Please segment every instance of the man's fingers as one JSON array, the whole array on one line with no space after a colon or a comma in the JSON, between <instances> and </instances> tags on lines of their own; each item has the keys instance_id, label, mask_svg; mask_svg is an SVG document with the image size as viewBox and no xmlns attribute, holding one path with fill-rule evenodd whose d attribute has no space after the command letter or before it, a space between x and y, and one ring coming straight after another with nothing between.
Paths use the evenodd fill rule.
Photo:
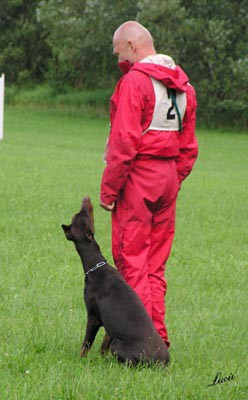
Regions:
<instances>
[{"instance_id":1,"label":"man's fingers","mask_svg":"<svg viewBox=\"0 0 248 400\"><path fill-rule=\"evenodd\" d=\"M107 205L101 201L100 204L101 207L108 211L112 211L114 208L115 204L114 202L108 205Z\"/></svg>"}]
</instances>

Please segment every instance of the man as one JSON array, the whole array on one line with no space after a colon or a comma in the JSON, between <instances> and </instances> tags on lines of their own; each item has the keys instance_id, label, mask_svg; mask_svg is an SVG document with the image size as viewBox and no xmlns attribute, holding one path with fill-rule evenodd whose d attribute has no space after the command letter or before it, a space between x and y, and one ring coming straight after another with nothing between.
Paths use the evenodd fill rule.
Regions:
<instances>
[{"instance_id":1,"label":"man","mask_svg":"<svg viewBox=\"0 0 248 400\"><path fill-rule=\"evenodd\" d=\"M165 315L165 307L166 281L164 276L166 262L169 256L174 236L175 224L175 214L177 194L182 182L190 172L197 157L198 148L195 133L196 98L194 89L188 82L188 78L181 68L168 56L156 54L152 37L147 29L135 21L128 21L120 26L113 35L113 49L118 58L119 66L124 74L118 83L112 96L110 113L111 129L106 150L106 159L107 165L103 173L101 187L101 206L112 213L112 246L113 256L116 266L125 279L141 298L158 331L168 348L170 343L164 321Z\"/></svg>"}]
</instances>

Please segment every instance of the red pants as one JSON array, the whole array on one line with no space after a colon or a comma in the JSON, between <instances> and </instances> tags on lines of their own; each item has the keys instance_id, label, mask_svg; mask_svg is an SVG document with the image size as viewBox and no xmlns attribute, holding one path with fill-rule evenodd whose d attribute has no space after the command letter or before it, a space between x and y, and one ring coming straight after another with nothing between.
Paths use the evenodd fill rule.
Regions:
<instances>
[{"instance_id":1,"label":"red pants","mask_svg":"<svg viewBox=\"0 0 248 400\"><path fill-rule=\"evenodd\" d=\"M165 296L166 292L165 265L170 253L175 231L175 217L176 201L179 185L175 160L140 159L134 162L125 187L121 193L112 216L112 248L115 264L127 283L134 289L141 299L159 334L169 347L169 339L164 321L165 317Z\"/></svg>"}]
</instances>

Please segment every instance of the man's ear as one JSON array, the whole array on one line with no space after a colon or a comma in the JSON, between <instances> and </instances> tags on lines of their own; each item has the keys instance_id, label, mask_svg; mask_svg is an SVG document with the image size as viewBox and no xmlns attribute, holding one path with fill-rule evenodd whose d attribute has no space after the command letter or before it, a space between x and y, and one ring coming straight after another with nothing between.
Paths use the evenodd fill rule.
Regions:
<instances>
[{"instance_id":1,"label":"man's ear","mask_svg":"<svg viewBox=\"0 0 248 400\"><path fill-rule=\"evenodd\" d=\"M61 226L64 231L65 235L67 239L68 240L72 240L71 229L71 225L67 226L65 225L61 225Z\"/></svg>"},{"instance_id":2,"label":"man's ear","mask_svg":"<svg viewBox=\"0 0 248 400\"><path fill-rule=\"evenodd\" d=\"M134 40L130 40L129 39L128 44L130 48L133 52L136 52L136 44Z\"/></svg>"},{"instance_id":3,"label":"man's ear","mask_svg":"<svg viewBox=\"0 0 248 400\"><path fill-rule=\"evenodd\" d=\"M90 242L92 241L94 237L94 233L91 228L92 227L86 226L85 229L85 231L84 231L86 239Z\"/></svg>"}]
</instances>

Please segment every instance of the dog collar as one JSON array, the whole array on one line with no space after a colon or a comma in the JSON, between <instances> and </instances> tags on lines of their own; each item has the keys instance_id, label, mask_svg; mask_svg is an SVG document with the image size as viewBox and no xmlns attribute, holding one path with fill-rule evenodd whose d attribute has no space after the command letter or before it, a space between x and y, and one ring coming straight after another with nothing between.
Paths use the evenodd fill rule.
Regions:
<instances>
[{"instance_id":1,"label":"dog collar","mask_svg":"<svg viewBox=\"0 0 248 400\"><path fill-rule=\"evenodd\" d=\"M93 272L99 268L105 265L106 264L108 263L106 261L102 261L98 263L94 266L94 267L87 271L86 274L87 275L91 272Z\"/></svg>"}]
</instances>

